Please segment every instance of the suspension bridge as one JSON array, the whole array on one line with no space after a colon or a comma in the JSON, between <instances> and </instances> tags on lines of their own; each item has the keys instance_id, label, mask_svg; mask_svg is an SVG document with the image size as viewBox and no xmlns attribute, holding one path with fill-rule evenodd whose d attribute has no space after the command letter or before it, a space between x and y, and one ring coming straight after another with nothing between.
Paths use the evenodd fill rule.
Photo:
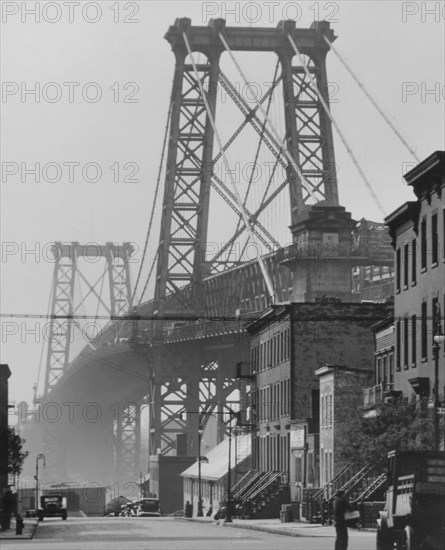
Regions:
<instances>
[{"instance_id":1,"label":"suspension bridge","mask_svg":"<svg viewBox=\"0 0 445 550\"><path fill-rule=\"evenodd\" d=\"M333 136L334 131L347 150L367 190L383 214L382 207L344 132L330 110L326 59L336 37L328 22L314 22L310 28L297 28L292 21L281 21L276 28L226 27L224 20L212 20L208 26L195 26L186 18L176 20L164 36L172 48L175 65L169 112L144 249L134 285L129 275L133 250L131 243L106 243L101 246L54 243L55 266L48 312L51 323L42 396L36 399L43 418L39 425L54 476L61 480L86 479L101 482L137 480L146 467L141 461L141 406L149 409L148 453L176 454L178 434L186 438L187 454L197 454L198 412L218 412L238 410L243 388L235 376L235 364L249 360L249 343L243 326L268 306L288 301L312 301L326 295L349 302L389 296L393 254L381 224L356 220L340 205ZM261 68L266 86L255 85L243 68L243 61ZM371 270L379 294L366 293L362 283L364 270ZM370 100L415 158L414 152L371 96ZM224 426L219 422L214 443L224 438ZM355 73L348 68L356 82L369 95Z\"/></svg>"}]
</instances>

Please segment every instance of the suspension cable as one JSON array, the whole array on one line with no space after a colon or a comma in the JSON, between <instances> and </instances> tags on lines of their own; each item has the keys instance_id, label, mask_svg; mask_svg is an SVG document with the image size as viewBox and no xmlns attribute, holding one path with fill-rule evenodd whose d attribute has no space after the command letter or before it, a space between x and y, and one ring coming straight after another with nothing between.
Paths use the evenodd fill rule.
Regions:
<instances>
[{"instance_id":1,"label":"suspension cable","mask_svg":"<svg viewBox=\"0 0 445 550\"><path fill-rule=\"evenodd\" d=\"M293 38L289 33L287 36L293 48L299 59L300 63L304 70L306 75L326 113L330 119L346 149L360 175L373 199L376 203L379 210L383 217L385 217L385 211L380 201L374 191L372 186L360 165L346 139L336 120L334 118L330 111L330 110L315 81L315 76L311 75L306 64L303 59L302 55L297 47Z\"/></svg>"},{"instance_id":2,"label":"suspension cable","mask_svg":"<svg viewBox=\"0 0 445 550\"><path fill-rule=\"evenodd\" d=\"M142 301L145 294L145 292L149 283L150 279L152 273L156 262L158 258L159 249L159 245L153 258L153 259L149 272L147 279L140 297L139 300L138 305L140 305Z\"/></svg>"},{"instance_id":3,"label":"suspension cable","mask_svg":"<svg viewBox=\"0 0 445 550\"><path fill-rule=\"evenodd\" d=\"M42 343L40 357L39 362L37 378L35 386L34 398L36 398L39 384L43 360L44 351L45 345L43 341ZM47 312L47 319L50 315L50 312L52 300L54 284L55 284L55 278L53 273L48 301Z\"/></svg>"},{"instance_id":4,"label":"suspension cable","mask_svg":"<svg viewBox=\"0 0 445 550\"><path fill-rule=\"evenodd\" d=\"M327 37L323 35L324 40L336 55L340 61L369 100L383 118L388 125L417 162L420 162L420 159L415 152L410 146L386 114L380 107L367 90L365 86L359 79L348 65L345 60L340 54Z\"/></svg>"},{"instance_id":5,"label":"suspension cable","mask_svg":"<svg viewBox=\"0 0 445 550\"><path fill-rule=\"evenodd\" d=\"M160 186L160 182L166 146L172 106L172 102L170 101L166 125L165 128L160 162L157 179L156 186L148 228L145 241L143 253L139 269L137 278L131 298L129 308L130 310L133 305L137 289L141 277L143 265L145 260L148 243L153 222L155 209ZM150 271L149 278L151 274L151 269ZM147 283L144 288L144 293Z\"/></svg>"},{"instance_id":6,"label":"suspension cable","mask_svg":"<svg viewBox=\"0 0 445 550\"><path fill-rule=\"evenodd\" d=\"M251 86L231 50L227 41L221 32L219 36L225 48L252 95L262 114L268 123L278 144L282 141L272 121L266 112L264 108L255 97L255 94L251 87ZM283 151L287 159L301 180L305 185L305 189L316 202L319 202L306 178L304 176L300 168L294 159L286 144L286 146Z\"/></svg>"},{"instance_id":7,"label":"suspension cable","mask_svg":"<svg viewBox=\"0 0 445 550\"><path fill-rule=\"evenodd\" d=\"M207 113L210 122L221 153L226 168L226 172L228 173L235 197L242 215L243 220L252 242L257 245L254 233L250 225L250 222L233 178L233 173L230 169L227 157L225 153L221 139L215 123L214 118L207 100L199 74L196 66L191 48L186 33L183 31L183 38L185 43L192 63L196 78ZM258 253L257 259L268 291L273 304L275 301L275 292L270 278L260 253Z\"/></svg>"}]
</instances>

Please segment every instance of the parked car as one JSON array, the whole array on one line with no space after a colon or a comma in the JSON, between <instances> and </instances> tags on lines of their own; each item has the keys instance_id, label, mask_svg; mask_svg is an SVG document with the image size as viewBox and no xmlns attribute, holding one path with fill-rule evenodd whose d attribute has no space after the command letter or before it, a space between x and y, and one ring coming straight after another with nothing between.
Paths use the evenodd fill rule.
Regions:
<instances>
[{"instance_id":1,"label":"parked car","mask_svg":"<svg viewBox=\"0 0 445 550\"><path fill-rule=\"evenodd\" d=\"M45 495L40 497L40 502L41 506L38 510L38 520L42 522L45 517L61 517L64 521L68 517L66 505L66 498L59 494L51 494L49 495Z\"/></svg>"},{"instance_id":2,"label":"parked car","mask_svg":"<svg viewBox=\"0 0 445 550\"><path fill-rule=\"evenodd\" d=\"M160 506L159 499L153 498L144 498L128 503L123 507L123 515L134 517L140 517L144 516L153 517L158 517L162 515L162 511Z\"/></svg>"},{"instance_id":3,"label":"parked car","mask_svg":"<svg viewBox=\"0 0 445 550\"><path fill-rule=\"evenodd\" d=\"M131 501L127 498L123 496L119 496L110 500L106 505L104 509L104 516L119 516L122 510L122 506L124 506Z\"/></svg>"}]
</instances>

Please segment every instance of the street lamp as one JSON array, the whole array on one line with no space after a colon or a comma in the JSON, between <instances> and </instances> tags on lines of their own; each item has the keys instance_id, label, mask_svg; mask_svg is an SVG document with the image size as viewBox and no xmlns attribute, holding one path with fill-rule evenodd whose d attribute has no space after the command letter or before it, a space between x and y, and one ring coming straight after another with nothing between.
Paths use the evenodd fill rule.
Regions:
<instances>
[{"instance_id":1,"label":"street lamp","mask_svg":"<svg viewBox=\"0 0 445 550\"><path fill-rule=\"evenodd\" d=\"M37 513L39 506L39 460L43 460L43 467L46 468L45 457L42 453L39 453L36 458L36 475L34 476L36 483L36 506L35 508Z\"/></svg>"},{"instance_id":2,"label":"street lamp","mask_svg":"<svg viewBox=\"0 0 445 550\"><path fill-rule=\"evenodd\" d=\"M434 342L433 347L434 369L434 442L435 450L440 451L440 432L439 425L440 427L439 408L440 403L439 400L439 357L440 345L445 342L445 336L443 333L441 322L441 314L440 305L437 301L435 305L434 318L435 320L433 330L433 338Z\"/></svg>"},{"instance_id":3,"label":"street lamp","mask_svg":"<svg viewBox=\"0 0 445 550\"><path fill-rule=\"evenodd\" d=\"M229 408L227 411L215 412L217 411L197 413L200 414L198 433L198 509L197 516L201 517L203 516L202 505L201 482L201 462L208 462L207 457L201 457L201 439L203 432L201 421L201 415L223 415L228 413L230 415L229 428L229 452L228 461L227 484L227 496L226 517L225 522L232 522L231 513L232 496L231 495L231 450L232 428L231 422L234 416L238 416L238 413Z\"/></svg>"},{"instance_id":4,"label":"street lamp","mask_svg":"<svg viewBox=\"0 0 445 550\"><path fill-rule=\"evenodd\" d=\"M230 420L229 425L229 444L228 461L227 484L227 493L226 510L226 514L225 523L231 523L232 521L231 513L232 509L231 481L231 451L232 429L232 424ZM232 410L230 414L235 414Z\"/></svg>"},{"instance_id":5,"label":"street lamp","mask_svg":"<svg viewBox=\"0 0 445 550\"><path fill-rule=\"evenodd\" d=\"M201 442L203 431L201 422L201 418L199 419L198 436L198 506L197 517L203 517L202 489L201 482Z\"/></svg>"}]
</instances>

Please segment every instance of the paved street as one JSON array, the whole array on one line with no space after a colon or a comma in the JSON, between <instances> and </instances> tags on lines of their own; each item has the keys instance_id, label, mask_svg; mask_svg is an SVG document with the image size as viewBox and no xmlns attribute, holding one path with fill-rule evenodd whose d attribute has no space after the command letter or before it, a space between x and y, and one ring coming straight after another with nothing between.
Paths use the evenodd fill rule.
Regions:
<instances>
[{"instance_id":1,"label":"paved street","mask_svg":"<svg viewBox=\"0 0 445 550\"><path fill-rule=\"evenodd\" d=\"M310 536L294 537L238 528L226 527L219 525L182 521L169 518L86 518L70 517L66 522L59 519L47 519L38 526L34 540L22 541L6 540L1 543L2 550L78 550L138 549L161 550L165 549L190 550L195 549L210 550L262 550L330 550L334 548L334 540L333 536L316 537ZM375 546L375 533L351 531L350 536L350 550L373 550Z\"/></svg>"}]
</instances>

